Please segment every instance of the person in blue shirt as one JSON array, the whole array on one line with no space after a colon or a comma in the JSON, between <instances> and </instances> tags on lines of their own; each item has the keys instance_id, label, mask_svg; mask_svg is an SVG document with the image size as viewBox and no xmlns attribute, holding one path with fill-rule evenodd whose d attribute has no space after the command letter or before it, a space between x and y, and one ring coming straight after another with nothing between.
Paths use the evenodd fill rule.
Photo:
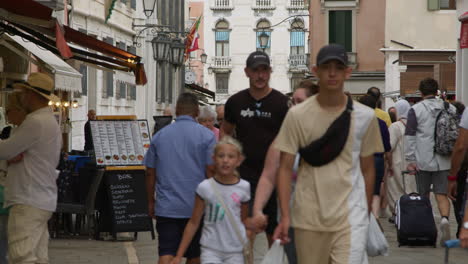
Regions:
<instances>
[{"instance_id":1,"label":"person in blue shirt","mask_svg":"<svg viewBox=\"0 0 468 264\"><path fill-rule=\"evenodd\" d=\"M152 139L150 147L143 162L146 167L146 184L148 199L148 208L150 216L156 219L156 229L158 233L158 249L159 259L158 264L169 264L175 256L186 225L191 216L193 210L196 188L205 178L210 177L213 169L213 152L216 142L214 134L208 129L197 122L196 118L199 113L198 99L194 94L184 93L179 96L176 106L176 118L175 122L165 127L156 133ZM194 238L185 255L188 264L200 264L200 229Z\"/></svg>"}]
</instances>

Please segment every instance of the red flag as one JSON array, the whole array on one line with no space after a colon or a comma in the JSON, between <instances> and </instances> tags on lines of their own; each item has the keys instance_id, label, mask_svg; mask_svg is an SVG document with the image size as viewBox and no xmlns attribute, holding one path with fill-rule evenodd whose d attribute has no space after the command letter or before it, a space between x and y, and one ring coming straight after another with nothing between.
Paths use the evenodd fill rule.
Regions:
<instances>
[{"instance_id":1,"label":"red flag","mask_svg":"<svg viewBox=\"0 0 468 264\"><path fill-rule=\"evenodd\" d=\"M65 39L62 28L56 20L55 28L56 42L56 46L60 53L63 58L67 59L73 56L73 54L70 49Z\"/></svg>"},{"instance_id":2,"label":"red flag","mask_svg":"<svg viewBox=\"0 0 468 264\"><path fill-rule=\"evenodd\" d=\"M185 57L185 61L189 56L190 52L194 51L199 49L198 42L199 38L198 31L199 23L200 25L201 15L193 25L188 35L187 36L186 40Z\"/></svg>"}]
</instances>

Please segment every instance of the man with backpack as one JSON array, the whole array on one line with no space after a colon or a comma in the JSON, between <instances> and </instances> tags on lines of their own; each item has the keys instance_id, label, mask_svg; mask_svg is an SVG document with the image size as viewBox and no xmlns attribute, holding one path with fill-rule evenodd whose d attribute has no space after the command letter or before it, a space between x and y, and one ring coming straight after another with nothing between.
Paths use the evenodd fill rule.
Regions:
<instances>
[{"instance_id":1,"label":"man with backpack","mask_svg":"<svg viewBox=\"0 0 468 264\"><path fill-rule=\"evenodd\" d=\"M419 90L422 94L423 100L412 107L408 114L407 125L405 133L406 145L405 156L408 163L407 170L416 172L416 178L417 188L420 195L429 196L430 191L434 192L440 213L442 218L440 223L441 239L441 244L450 238L449 218L450 208L450 204L447 196L448 178L450 167L450 155L453 148L454 140L453 141L454 131L457 131L456 109L451 105L436 97L438 90L438 82L430 77L420 81Z\"/></svg>"}]
</instances>

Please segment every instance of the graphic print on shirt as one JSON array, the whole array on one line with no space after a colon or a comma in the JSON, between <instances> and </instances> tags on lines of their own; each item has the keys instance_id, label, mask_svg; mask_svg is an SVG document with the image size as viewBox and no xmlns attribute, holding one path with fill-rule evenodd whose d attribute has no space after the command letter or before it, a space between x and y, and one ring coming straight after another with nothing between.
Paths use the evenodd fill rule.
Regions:
<instances>
[{"instance_id":1,"label":"graphic print on shirt","mask_svg":"<svg viewBox=\"0 0 468 264\"><path fill-rule=\"evenodd\" d=\"M225 211L221 204L220 203L212 204L214 203L209 203L208 208L209 208L208 221L211 222L218 222L223 220L225 215Z\"/></svg>"},{"instance_id":2,"label":"graphic print on shirt","mask_svg":"<svg viewBox=\"0 0 468 264\"><path fill-rule=\"evenodd\" d=\"M261 111L262 103L263 102L256 102L255 105L255 111L251 110L249 106L246 110L241 110L241 116L244 117L248 117L250 118L256 116L254 117L265 118L271 118L272 115L271 112L265 112Z\"/></svg>"}]
</instances>

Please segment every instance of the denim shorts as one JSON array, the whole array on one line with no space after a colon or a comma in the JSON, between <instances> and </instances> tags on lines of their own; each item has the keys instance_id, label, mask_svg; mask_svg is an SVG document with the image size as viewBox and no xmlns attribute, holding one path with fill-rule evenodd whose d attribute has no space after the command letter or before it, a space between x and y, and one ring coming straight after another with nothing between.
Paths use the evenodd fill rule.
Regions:
<instances>
[{"instance_id":1,"label":"denim shorts","mask_svg":"<svg viewBox=\"0 0 468 264\"><path fill-rule=\"evenodd\" d=\"M156 230L158 234L158 251L159 256L163 256L168 255L175 256L177 252L180 243L186 226L189 220L188 218L171 218L156 216ZM186 252L184 257L189 258L196 258L200 257L200 240L201 236L202 224L201 224Z\"/></svg>"}]
</instances>

